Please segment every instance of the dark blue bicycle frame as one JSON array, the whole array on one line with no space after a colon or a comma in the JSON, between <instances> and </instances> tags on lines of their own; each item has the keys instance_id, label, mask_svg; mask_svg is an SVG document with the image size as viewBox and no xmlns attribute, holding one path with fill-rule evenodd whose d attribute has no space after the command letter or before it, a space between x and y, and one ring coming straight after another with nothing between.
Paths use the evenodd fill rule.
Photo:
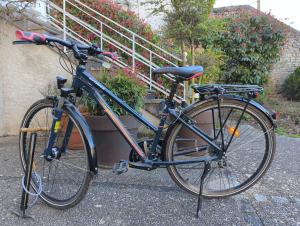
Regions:
<instances>
[{"instance_id":1,"label":"dark blue bicycle frame","mask_svg":"<svg viewBox=\"0 0 300 226\"><path fill-rule=\"evenodd\" d=\"M73 84L74 92L79 92L84 89L97 103L104 110L108 117L120 132L132 148L139 156L142 161L153 166L160 166L184 164L212 161L221 159L229 144L225 146L224 144L222 131L227 119L226 118L223 124L221 119L220 121L220 132L216 135L214 130L214 137L211 137L195 125L192 120L176 110L174 106L173 99L180 81L174 81L169 95L165 103L165 107L158 127L155 126L146 119L113 93L100 82L95 79L91 73L86 70L85 66L85 62L76 67L76 74L73 78ZM207 143L206 147L210 146L215 150L215 154L211 156L198 157L191 160L163 161L156 158L157 154L157 146L161 137L165 123L169 115L171 115L177 120L200 137ZM136 119L153 131L156 134L152 143L150 152L147 156L142 149L124 126L118 117L113 111L104 97L110 98ZM55 128L57 121L60 121L61 115L61 109L57 106L54 110L54 117L47 148L45 151L45 155L51 152L53 144L56 138ZM268 112L255 102L250 99L245 99L239 96L230 96L231 98L237 98L246 104L243 113L244 113L248 105L251 105L262 110L272 122L271 116L265 112ZM62 147L62 153L67 145L73 127L73 123L69 121ZM222 145L219 145L214 142L221 132L222 139ZM215 95L219 106L219 95ZM182 151L183 155L192 151ZM223 98L229 97L228 95L220 95ZM243 115L242 114L237 124L236 129ZM207 150L203 146L199 151ZM90 136L88 139L93 140ZM221 116L219 110L219 118ZM188 109L194 106L189 106ZM226 117L228 118L230 114Z\"/></svg>"},{"instance_id":2,"label":"dark blue bicycle frame","mask_svg":"<svg viewBox=\"0 0 300 226\"><path fill-rule=\"evenodd\" d=\"M147 156L145 156L144 152L137 143L131 136L118 117L113 111L105 99L103 95L107 96L114 101L130 114L136 119L153 131L155 135L151 149L151 153L155 153L160 138L162 134L163 128L167 119L168 115L171 114L175 118L183 123L183 125L189 128L209 144L217 150L221 152L221 148L213 142L214 138L211 137L194 125L186 121L172 106L172 100L177 88L178 83L174 83L170 95L166 101L166 105L164 109L163 114L158 127L155 126L146 119L139 113L132 108L125 102L118 97L107 88L103 84L96 80L92 74L88 72L84 66L78 66L76 72L76 76L74 76L73 85L74 89L83 89L88 92L91 97L95 100L100 107L102 107L109 118L121 133L132 148L138 154L143 161L147 160ZM200 157L198 161L199 163Z\"/></svg>"},{"instance_id":3,"label":"dark blue bicycle frame","mask_svg":"<svg viewBox=\"0 0 300 226\"><path fill-rule=\"evenodd\" d=\"M179 82L175 81L172 85L171 91L169 96L166 100L165 108L164 108L160 122L158 127L155 126L132 108L125 102L113 93L101 83L95 79L91 73L87 71L84 65L79 65L76 70L76 74L73 78L73 83L72 85L75 91L84 90L96 101L99 106L103 108L108 117L120 132L132 148L146 164L148 163L154 166L167 165L173 165L193 163L216 160L221 158L221 155L216 155L208 157L207 156L195 158L191 160L165 161L153 161L161 135L162 135L163 129L168 116L171 115L183 124L183 125L191 130L205 141L217 151L217 153L221 153L223 149L214 143L214 139L208 135L195 125L190 120L185 118L185 116L180 113L178 114L174 107L173 98L176 92ZM113 111L107 102L105 96L113 100L136 119L153 131L155 135L149 155L147 156L135 140L130 134L118 117ZM59 121L61 116L61 111L54 108L54 119L53 121L47 148L45 152L50 153L52 148L51 144L53 144L56 137L55 126L57 121ZM73 123L69 121L63 143L62 152L65 148L73 128Z\"/></svg>"}]
</instances>

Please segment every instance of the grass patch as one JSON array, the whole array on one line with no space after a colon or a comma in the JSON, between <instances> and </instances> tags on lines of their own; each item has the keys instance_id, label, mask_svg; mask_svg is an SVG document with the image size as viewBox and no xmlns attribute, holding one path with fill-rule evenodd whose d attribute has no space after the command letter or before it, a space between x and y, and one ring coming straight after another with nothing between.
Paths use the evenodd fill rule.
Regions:
<instances>
[{"instance_id":1,"label":"grass patch","mask_svg":"<svg viewBox=\"0 0 300 226\"><path fill-rule=\"evenodd\" d=\"M264 101L263 105L274 112L278 112L280 114L279 119L276 120L276 124L278 125L276 132L278 135L287 136L295 138L300 138L300 102L291 101L283 100L285 99L266 98Z\"/></svg>"}]
</instances>

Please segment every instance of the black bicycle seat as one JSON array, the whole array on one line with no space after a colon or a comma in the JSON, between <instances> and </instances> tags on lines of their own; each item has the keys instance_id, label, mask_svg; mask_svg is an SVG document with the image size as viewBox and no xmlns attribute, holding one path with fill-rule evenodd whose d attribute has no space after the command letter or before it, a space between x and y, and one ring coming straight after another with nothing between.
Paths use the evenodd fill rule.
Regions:
<instances>
[{"instance_id":1,"label":"black bicycle seat","mask_svg":"<svg viewBox=\"0 0 300 226\"><path fill-rule=\"evenodd\" d=\"M204 71L202 66L186 66L184 67L168 67L158 68L153 70L153 74L170 74L174 75L177 79L185 80L189 80L193 78L195 78L202 75Z\"/></svg>"}]
</instances>

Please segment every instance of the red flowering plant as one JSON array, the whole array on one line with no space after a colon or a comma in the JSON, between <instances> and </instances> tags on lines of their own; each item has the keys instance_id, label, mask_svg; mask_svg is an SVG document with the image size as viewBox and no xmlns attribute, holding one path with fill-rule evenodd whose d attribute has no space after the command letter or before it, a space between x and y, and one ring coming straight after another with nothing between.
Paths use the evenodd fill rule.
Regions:
<instances>
[{"instance_id":1,"label":"red flowering plant","mask_svg":"<svg viewBox=\"0 0 300 226\"><path fill-rule=\"evenodd\" d=\"M120 98L126 102L126 103L137 111L139 111L143 105L143 99L146 94L146 90L147 90L146 86L137 76L130 68L119 69L103 70L97 75L94 77L103 84L115 94ZM85 94L81 99L81 104L88 109L89 114L95 116L104 114L100 110L95 101ZM121 115L126 115L129 114L125 111L118 105L113 101L107 97L107 100L112 108L116 114Z\"/></svg>"},{"instance_id":2,"label":"red flowering plant","mask_svg":"<svg viewBox=\"0 0 300 226\"><path fill-rule=\"evenodd\" d=\"M133 44L131 40L133 36L131 31L147 40L146 41L135 35L136 46L135 44L135 51L142 56L146 49L154 51L154 47L150 44L147 41L149 41L159 46L163 46L163 39L152 31L151 26L148 24L136 14L130 10L126 10L111 0L81 0L81 3L86 5L91 9L84 8L85 13L77 8L83 8L83 6L76 2L71 0L72 4L67 3L66 7L66 11L76 17L95 28L96 30L101 31L106 35L115 40L130 50L132 49ZM96 36L88 29L84 27L71 18L66 17L66 23L68 28L77 33L86 40L88 40L97 45L100 43L100 38ZM63 15L62 13L54 10L51 11L53 17L62 22ZM98 12L108 18L123 26L129 30L121 29L118 25L103 17L99 16L96 12ZM130 56L121 52L117 53L121 56L124 61L132 60ZM103 49L108 49L113 46L109 43L105 41L103 43ZM155 57L152 61L158 65L161 65L161 59ZM62 0L54 0L54 3L62 7ZM159 53L165 58L170 60L167 54ZM122 33L122 35L118 34L116 31ZM98 21L103 21L103 26L102 24Z\"/></svg>"},{"instance_id":3,"label":"red flowering plant","mask_svg":"<svg viewBox=\"0 0 300 226\"><path fill-rule=\"evenodd\" d=\"M126 10L119 5L110 0L81 0L81 2L91 8L84 8L85 12L79 10L78 8L83 8L80 4L72 0L69 1L73 4L67 3L66 7L67 12L83 21L99 31L101 31L110 38L115 40L127 48L126 52L120 50L113 44L103 40L103 49L112 52L116 52L123 62L130 66L133 65L133 58L128 54L133 47L132 38L132 33L122 29L112 22L98 15L96 12L98 12L110 19L122 25L122 26L135 33L152 43L170 51L171 53L175 51L174 46L162 39L160 35L153 32L149 24L145 23L145 21L141 19L133 12L129 10ZM143 58L150 60L149 50L155 52L171 62L172 60L168 55L163 52L157 52L151 44L137 36L134 37L136 42L135 49L136 54L134 63L135 67L135 71L148 75L149 73L149 67L145 65L145 61ZM100 38L94 34L91 30L84 27L69 17L67 15L66 20L67 27L78 34L86 40L88 40L96 45L100 45ZM153 54L152 55L152 62L160 67L167 66L165 61ZM63 14L55 10L51 11L53 17L62 22ZM54 0L54 3L62 7L62 0ZM116 30L123 34L123 36L117 33ZM103 22L102 27L99 21Z\"/></svg>"}]
</instances>

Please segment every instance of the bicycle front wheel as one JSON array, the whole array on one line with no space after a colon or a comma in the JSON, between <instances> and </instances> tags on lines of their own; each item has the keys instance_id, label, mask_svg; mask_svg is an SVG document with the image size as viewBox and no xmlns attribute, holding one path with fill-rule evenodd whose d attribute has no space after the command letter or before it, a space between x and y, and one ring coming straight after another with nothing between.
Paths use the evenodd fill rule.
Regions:
<instances>
[{"instance_id":1,"label":"bicycle front wheel","mask_svg":"<svg viewBox=\"0 0 300 226\"><path fill-rule=\"evenodd\" d=\"M37 132L37 137L34 157L33 168L41 177L43 190L41 197L47 204L53 207L61 209L66 209L72 207L82 200L86 193L91 179L91 174L89 171L89 165L87 151L84 140L84 135L79 124L73 116L65 109L63 109L63 115L61 121L61 125L55 141L54 148L58 148L62 147L63 140L65 136L66 126L69 121L73 122L73 127L72 134L69 140L66 150L62 152L59 158L56 158L50 161L46 160L43 155L45 149L46 149L53 118L52 113L54 107L54 103L52 100L44 99L33 104L24 116L21 127L24 128L43 128L43 131ZM29 151L29 144L30 134L27 132L20 132L19 140L21 163L24 170L26 167L26 162ZM32 176L32 186L34 190L37 190L39 185L36 177ZM76 140L74 144L69 143L72 140Z\"/></svg>"},{"instance_id":2,"label":"bicycle front wheel","mask_svg":"<svg viewBox=\"0 0 300 226\"><path fill-rule=\"evenodd\" d=\"M232 99L223 99L220 103L219 109L217 101L210 101L198 104L186 114L196 125L214 139L214 142L221 147L224 139L224 147L228 146L227 152L221 160L211 162L211 169L207 176L203 182L203 196L215 198L216 197L224 197L237 194L253 186L263 175L267 170L271 163L275 152L275 140L274 129L272 124L265 114L258 109L250 105L244 111L246 103ZM177 122L170 132L168 137L164 156L167 161L186 160L191 160L197 157L212 154L213 150L208 144L193 132L184 127L182 123ZM200 179L204 167L204 163L194 163L185 165L169 166L167 169L173 181L183 189L195 195L199 195ZM238 125L237 129L235 130L236 125Z\"/></svg>"}]
</instances>

